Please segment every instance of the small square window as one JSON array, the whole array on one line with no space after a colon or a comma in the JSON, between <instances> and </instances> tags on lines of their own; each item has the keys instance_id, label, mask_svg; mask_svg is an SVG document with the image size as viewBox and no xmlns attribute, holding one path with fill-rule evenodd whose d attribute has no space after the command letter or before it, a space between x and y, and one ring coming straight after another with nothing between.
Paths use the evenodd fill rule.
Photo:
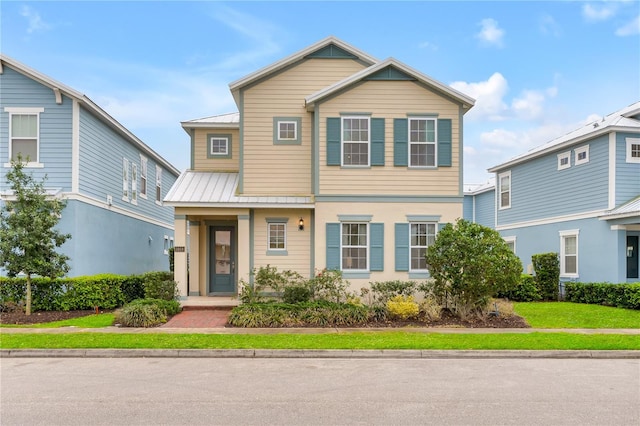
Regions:
<instances>
[{"instance_id":1,"label":"small square window","mask_svg":"<svg viewBox=\"0 0 640 426\"><path fill-rule=\"evenodd\" d=\"M640 138L626 138L626 163L640 163Z\"/></svg>"},{"instance_id":2,"label":"small square window","mask_svg":"<svg viewBox=\"0 0 640 426\"><path fill-rule=\"evenodd\" d=\"M558 170L562 170L565 169L570 168L571 164L570 163L571 152L563 152L565 153L558 154L557 159L558 157Z\"/></svg>"},{"instance_id":3,"label":"small square window","mask_svg":"<svg viewBox=\"0 0 640 426\"><path fill-rule=\"evenodd\" d=\"M589 161L589 146L587 145L582 147L574 149L575 155L575 165L579 165L581 164L588 163Z\"/></svg>"},{"instance_id":4,"label":"small square window","mask_svg":"<svg viewBox=\"0 0 640 426\"><path fill-rule=\"evenodd\" d=\"M232 134L207 134L207 158L212 159L227 159L232 158Z\"/></svg>"},{"instance_id":5,"label":"small square window","mask_svg":"<svg viewBox=\"0 0 640 426\"><path fill-rule=\"evenodd\" d=\"M295 140L297 137L297 123L289 121L280 121L278 124L278 140Z\"/></svg>"},{"instance_id":6,"label":"small square window","mask_svg":"<svg viewBox=\"0 0 640 426\"><path fill-rule=\"evenodd\" d=\"M273 117L273 143L277 145L296 145L301 144L301 117Z\"/></svg>"}]
</instances>

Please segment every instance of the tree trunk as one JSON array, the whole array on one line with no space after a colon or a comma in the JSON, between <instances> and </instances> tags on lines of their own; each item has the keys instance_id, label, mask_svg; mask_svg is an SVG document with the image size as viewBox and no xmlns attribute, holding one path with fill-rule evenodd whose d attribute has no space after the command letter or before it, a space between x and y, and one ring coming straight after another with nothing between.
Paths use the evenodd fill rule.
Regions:
<instances>
[{"instance_id":1,"label":"tree trunk","mask_svg":"<svg viewBox=\"0 0 640 426\"><path fill-rule=\"evenodd\" d=\"M27 316L31 315L31 304L32 300L31 283L31 278L30 274L27 274L27 278L26 297L26 302L25 313Z\"/></svg>"}]
</instances>

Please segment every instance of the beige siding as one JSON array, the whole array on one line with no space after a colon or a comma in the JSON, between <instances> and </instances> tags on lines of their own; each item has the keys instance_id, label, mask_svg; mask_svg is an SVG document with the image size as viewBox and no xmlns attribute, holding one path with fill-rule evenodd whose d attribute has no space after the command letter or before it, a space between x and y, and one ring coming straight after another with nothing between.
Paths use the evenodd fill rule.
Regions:
<instances>
[{"instance_id":1,"label":"beige siding","mask_svg":"<svg viewBox=\"0 0 640 426\"><path fill-rule=\"evenodd\" d=\"M306 111L304 98L309 95L350 75L364 68L362 64L352 60L340 59L308 59L246 90L243 97L243 136L244 140L243 165L243 193L247 195L306 195L311 193L311 114ZM274 145L273 140L273 117L301 117L301 145Z\"/></svg>"},{"instance_id":2,"label":"beige siding","mask_svg":"<svg viewBox=\"0 0 640 426\"><path fill-rule=\"evenodd\" d=\"M316 232L315 237L315 269L323 269L326 265L326 223L339 223L338 215L372 215L371 223L384 223L384 271L376 272L371 272L369 279L347 279L350 283L350 290L357 291L363 287L368 287L370 282L396 280L409 280L408 272L395 271L395 223L408 223L407 215L440 215L440 223L453 223L457 219L462 217L462 201L458 203L324 203L317 203L315 211Z\"/></svg>"},{"instance_id":3,"label":"beige siding","mask_svg":"<svg viewBox=\"0 0 640 426\"><path fill-rule=\"evenodd\" d=\"M239 136L239 131L236 129L196 129L193 152L194 165L193 170L212 171L218 171L237 172L239 169L239 147L240 143ZM231 144L232 154L230 159L210 158L207 157L207 135L225 135L230 133L232 141Z\"/></svg>"},{"instance_id":4,"label":"beige siding","mask_svg":"<svg viewBox=\"0 0 640 426\"><path fill-rule=\"evenodd\" d=\"M459 105L416 83L408 81L368 81L320 105L319 133L320 195L337 194L359 194L432 195L458 195L460 190L459 137ZM435 169L414 169L406 167L394 167L393 134L394 118L407 118L407 113L437 113L439 118L452 118L452 167L442 167ZM326 165L326 117L339 117L341 113L350 112L372 113L371 118L385 118L385 166L377 166L361 169Z\"/></svg>"},{"instance_id":5,"label":"beige siding","mask_svg":"<svg viewBox=\"0 0 640 426\"><path fill-rule=\"evenodd\" d=\"M310 247L311 225L310 214L308 210L277 210L264 210L256 211L254 218L254 246L255 268L268 265L277 267L279 271L286 270L290 270L298 272L305 277L309 277L310 273ZM267 218L288 218L286 225L286 256L268 254L268 236ZM301 216L306 224L303 231L298 230L298 223Z\"/></svg>"}]
</instances>

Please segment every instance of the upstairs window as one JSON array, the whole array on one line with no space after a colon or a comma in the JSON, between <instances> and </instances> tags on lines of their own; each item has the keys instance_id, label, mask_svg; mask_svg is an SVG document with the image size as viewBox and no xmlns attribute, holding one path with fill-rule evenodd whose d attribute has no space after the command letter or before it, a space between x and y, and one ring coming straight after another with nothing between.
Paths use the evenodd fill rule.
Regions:
<instances>
[{"instance_id":1,"label":"upstairs window","mask_svg":"<svg viewBox=\"0 0 640 426\"><path fill-rule=\"evenodd\" d=\"M589 145L586 145L581 147L574 150L575 154L575 165L577 165L584 164L589 162Z\"/></svg>"},{"instance_id":2,"label":"upstairs window","mask_svg":"<svg viewBox=\"0 0 640 426\"><path fill-rule=\"evenodd\" d=\"M342 165L347 166L369 166L370 126L370 121L369 117L342 117Z\"/></svg>"},{"instance_id":3,"label":"upstairs window","mask_svg":"<svg viewBox=\"0 0 640 426\"><path fill-rule=\"evenodd\" d=\"M297 139L297 123L292 121L280 121L278 124L278 140L293 140Z\"/></svg>"},{"instance_id":4,"label":"upstairs window","mask_svg":"<svg viewBox=\"0 0 640 426\"><path fill-rule=\"evenodd\" d=\"M133 162L132 161L131 168L131 200L132 204L137 204L137 177L138 171L137 164Z\"/></svg>"},{"instance_id":5,"label":"upstairs window","mask_svg":"<svg viewBox=\"0 0 640 426\"><path fill-rule=\"evenodd\" d=\"M511 208L511 171L500 174L498 178L499 182L499 209Z\"/></svg>"},{"instance_id":6,"label":"upstairs window","mask_svg":"<svg viewBox=\"0 0 640 426\"><path fill-rule=\"evenodd\" d=\"M558 170L562 170L565 169L570 168L571 164L570 163L571 152L563 152L565 153L558 154L557 159L558 157Z\"/></svg>"},{"instance_id":7,"label":"upstairs window","mask_svg":"<svg viewBox=\"0 0 640 426\"><path fill-rule=\"evenodd\" d=\"M409 118L409 165L412 167L436 167L436 120L424 118Z\"/></svg>"},{"instance_id":8,"label":"upstairs window","mask_svg":"<svg viewBox=\"0 0 640 426\"><path fill-rule=\"evenodd\" d=\"M141 155L140 158L140 184L139 195L143 198L147 199L147 158Z\"/></svg>"},{"instance_id":9,"label":"upstairs window","mask_svg":"<svg viewBox=\"0 0 640 426\"><path fill-rule=\"evenodd\" d=\"M626 138L626 163L640 163L640 138Z\"/></svg>"},{"instance_id":10,"label":"upstairs window","mask_svg":"<svg viewBox=\"0 0 640 426\"><path fill-rule=\"evenodd\" d=\"M125 158L123 158L122 169L122 187L123 189L122 200L128 202L129 200L129 160Z\"/></svg>"},{"instance_id":11,"label":"upstairs window","mask_svg":"<svg viewBox=\"0 0 640 426\"><path fill-rule=\"evenodd\" d=\"M231 134L207 134L207 158L213 158L217 159L222 158L232 158L232 139Z\"/></svg>"},{"instance_id":12,"label":"upstairs window","mask_svg":"<svg viewBox=\"0 0 640 426\"><path fill-rule=\"evenodd\" d=\"M156 204L161 205L162 203L162 169L160 166L156 165Z\"/></svg>"},{"instance_id":13,"label":"upstairs window","mask_svg":"<svg viewBox=\"0 0 640 426\"><path fill-rule=\"evenodd\" d=\"M19 154L26 163L29 167L39 165L39 144L40 118L39 114L44 111L44 108L11 108L7 107L4 112L9 112L9 130L10 134L9 153L10 160L17 161Z\"/></svg>"},{"instance_id":14,"label":"upstairs window","mask_svg":"<svg viewBox=\"0 0 640 426\"><path fill-rule=\"evenodd\" d=\"M298 145L302 143L301 138L301 117L273 117L273 141L274 145Z\"/></svg>"}]
</instances>

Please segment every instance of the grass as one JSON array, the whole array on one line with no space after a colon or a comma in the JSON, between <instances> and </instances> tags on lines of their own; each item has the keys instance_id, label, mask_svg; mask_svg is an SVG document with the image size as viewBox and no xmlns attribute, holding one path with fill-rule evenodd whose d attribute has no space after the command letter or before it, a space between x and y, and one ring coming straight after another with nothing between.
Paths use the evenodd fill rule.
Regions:
<instances>
[{"instance_id":1,"label":"grass","mask_svg":"<svg viewBox=\"0 0 640 426\"><path fill-rule=\"evenodd\" d=\"M0 327L7 328L54 328L67 327L90 328L96 328L107 327L113 325L115 315L112 313L105 313L103 314L98 314L58 321L26 325L1 324Z\"/></svg>"},{"instance_id":2,"label":"grass","mask_svg":"<svg viewBox=\"0 0 640 426\"><path fill-rule=\"evenodd\" d=\"M495 334L444 334L389 331L391 332L354 332L335 334L288 334L258 335L146 334L75 333L71 334L3 334L0 344L1 349L70 349L79 348L86 349L107 348L130 349L360 349L379 350L383 349L466 350L470 349L483 350L640 350L640 336L595 334L589 335L565 333Z\"/></svg>"},{"instance_id":3,"label":"grass","mask_svg":"<svg viewBox=\"0 0 640 426\"><path fill-rule=\"evenodd\" d=\"M582 328L595 329L600 328L607 329L626 328L635 329L640 328L640 311L596 305L572 303L568 302L523 302L514 304L514 312L525 319L534 328Z\"/></svg>"}]
</instances>

